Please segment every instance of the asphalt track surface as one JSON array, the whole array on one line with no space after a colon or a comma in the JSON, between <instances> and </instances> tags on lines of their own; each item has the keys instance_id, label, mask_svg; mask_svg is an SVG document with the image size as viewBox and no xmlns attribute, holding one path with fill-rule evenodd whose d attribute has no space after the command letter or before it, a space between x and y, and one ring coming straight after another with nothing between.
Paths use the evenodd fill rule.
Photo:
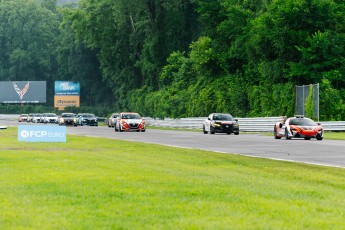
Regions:
<instances>
[{"instance_id":1,"label":"asphalt track surface","mask_svg":"<svg viewBox=\"0 0 345 230\"><path fill-rule=\"evenodd\" d=\"M115 132L113 128L102 126L97 127L81 126L77 127L67 127L67 134L86 136L107 138L117 140L121 140L151 143L184 148L198 149L223 153L228 154L239 154L254 157L266 158L278 160L297 162L327 166L338 167L345 167L345 141L329 140L325 139L321 141L314 139L309 140L299 139L285 140L287 139L274 140L273 135L269 136L262 134L244 134L236 135L216 134L212 135L199 132L177 131L149 129L145 132ZM22 125L26 125L29 123L20 123L16 121L4 119L0 117L0 125L15 126Z\"/></svg>"}]
</instances>

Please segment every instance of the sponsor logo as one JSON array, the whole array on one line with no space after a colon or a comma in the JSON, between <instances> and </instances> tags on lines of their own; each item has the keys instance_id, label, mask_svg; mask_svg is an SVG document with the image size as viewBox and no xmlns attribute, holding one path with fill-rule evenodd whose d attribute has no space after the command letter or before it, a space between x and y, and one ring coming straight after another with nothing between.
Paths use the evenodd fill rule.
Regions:
<instances>
[{"instance_id":1,"label":"sponsor logo","mask_svg":"<svg viewBox=\"0 0 345 230\"><path fill-rule=\"evenodd\" d=\"M13 82L13 86L15 90L19 96L22 101L24 95L25 95L29 88L30 84L30 82L28 82L22 90L19 88L15 82Z\"/></svg>"},{"instance_id":2,"label":"sponsor logo","mask_svg":"<svg viewBox=\"0 0 345 230\"><path fill-rule=\"evenodd\" d=\"M76 90L76 86L74 85L70 85L70 82L61 82L60 85L60 90L67 91L72 91Z\"/></svg>"},{"instance_id":3,"label":"sponsor logo","mask_svg":"<svg viewBox=\"0 0 345 230\"><path fill-rule=\"evenodd\" d=\"M54 126L38 126L33 125L29 126L18 126L18 141L33 142L66 142L66 127Z\"/></svg>"},{"instance_id":4,"label":"sponsor logo","mask_svg":"<svg viewBox=\"0 0 345 230\"><path fill-rule=\"evenodd\" d=\"M59 105L69 104L73 104L73 105L77 104L77 101L75 100L58 100L57 103Z\"/></svg>"},{"instance_id":5,"label":"sponsor logo","mask_svg":"<svg viewBox=\"0 0 345 230\"><path fill-rule=\"evenodd\" d=\"M65 134L62 132L49 132L42 130L23 130L20 132L20 136L23 138L29 138L34 137L38 138L47 137L53 138L58 137L64 137Z\"/></svg>"}]
</instances>

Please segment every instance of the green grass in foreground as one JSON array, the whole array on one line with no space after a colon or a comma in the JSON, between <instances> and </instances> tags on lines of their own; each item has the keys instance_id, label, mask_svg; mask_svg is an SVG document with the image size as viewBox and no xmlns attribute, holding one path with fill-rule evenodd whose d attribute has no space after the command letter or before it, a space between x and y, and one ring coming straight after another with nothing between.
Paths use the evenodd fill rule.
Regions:
<instances>
[{"instance_id":1,"label":"green grass in foreground","mask_svg":"<svg viewBox=\"0 0 345 230\"><path fill-rule=\"evenodd\" d=\"M324 133L324 137L325 139L340 140L345 140L345 132L326 132Z\"/></svg>"},{"instance_id":2,"label":"green grass in foreground","mask_svg":"<svg viewBox=\"0 0 345 230\"><path fill-rule=\"evenodd\" d=\"M0 229L7 229L333 229L345 229L345 196L344 169L291 163L195 150L174 148L157 145L95 138L68 136L68 143L26 143L17 141L17 131L14 127L7 130L0 130Z\"/></svg>"}]
</instances>

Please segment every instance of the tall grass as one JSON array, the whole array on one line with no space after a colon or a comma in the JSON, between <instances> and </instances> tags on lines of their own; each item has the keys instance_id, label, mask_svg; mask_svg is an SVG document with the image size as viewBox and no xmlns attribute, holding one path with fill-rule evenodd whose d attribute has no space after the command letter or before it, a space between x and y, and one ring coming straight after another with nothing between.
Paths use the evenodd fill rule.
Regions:
<instances>
[{"instance_id":1,"label":"tall grass","mask_svg":"<svg viewBox=\"0 0 345 230\"><path fill-rule=\"evenodd\" d=\"M345 196L344 169L244 157L239 155L223 154L197 150L172 148L157 145L87 137L68 136L67 143L32 143L18 142L15 127L0 131L0 229L345 229Z\"/></svg>"}]
</instances>

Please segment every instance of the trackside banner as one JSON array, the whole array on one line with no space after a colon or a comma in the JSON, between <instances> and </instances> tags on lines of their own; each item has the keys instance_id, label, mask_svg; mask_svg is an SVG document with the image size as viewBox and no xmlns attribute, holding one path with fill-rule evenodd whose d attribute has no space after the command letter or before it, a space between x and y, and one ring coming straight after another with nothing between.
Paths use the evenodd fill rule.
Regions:
<instances>
[{"instance_id":1,"label":"trackside banner","mask_svg":"<svg viewBox=\"0 0 345 230\"><path fill-rule=\"evenodd\" d=\"M65 81L55 81L55 95L80 95L80 84L79 82Z\"/></svg>"},{"instance_id":2,"label":"trackside banner","mask_svg":"<svg viewBox=\"0 0 345 230\"><path fill-rule=\"evenodd\" d=\"M0 81L0 103L46 103L46 81Z\"/></svg>"},{"instance_id":3,"label":"trackside banner","mask_svg":"<svg viewBox=\"0 0 345 230\"><path fill-rule=\"evenodd\" d=\"M37 125L21 125L19 126L18 127L18 141L29 142L66 142L66 128L65 126L61 126L45 125L44 126L40 125L36 126Z\"/></svg>"}]
</instances>

